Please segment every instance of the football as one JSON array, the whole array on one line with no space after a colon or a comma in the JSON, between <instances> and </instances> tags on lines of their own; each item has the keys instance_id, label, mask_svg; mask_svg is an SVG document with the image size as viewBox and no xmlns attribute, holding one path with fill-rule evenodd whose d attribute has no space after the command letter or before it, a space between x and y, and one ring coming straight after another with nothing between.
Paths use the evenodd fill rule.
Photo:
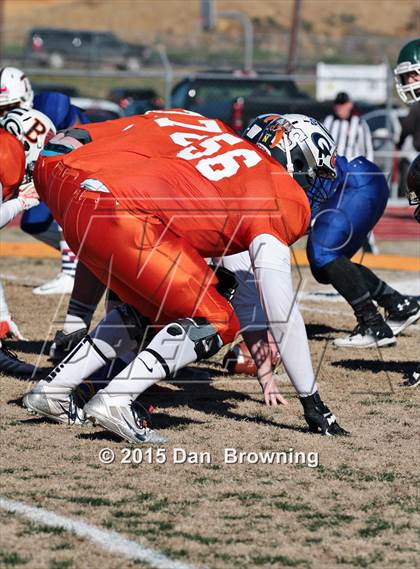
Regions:
<instances>
[{"instance_id":1,"label":"football","mask_svg":"<svg viewBox=\"0 0 420 569\"><path fill-rule=\"evenodd\" d=\"M223 365L230 374L243 374L256 376L257 371L256 366L248 349L244 341L241 341L228 351L224 358Z\"/></svg>"}]
</instances>

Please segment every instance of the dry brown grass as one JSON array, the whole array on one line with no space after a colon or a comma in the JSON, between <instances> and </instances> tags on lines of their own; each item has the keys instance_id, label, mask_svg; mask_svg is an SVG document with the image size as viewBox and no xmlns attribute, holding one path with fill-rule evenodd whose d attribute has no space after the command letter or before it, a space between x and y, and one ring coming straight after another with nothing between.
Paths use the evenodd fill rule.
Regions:
<instances>
[{"instance_id":1,"label":"dry brown grass","mask_svg":"<svg viewBox=\"0 0 420 569\"><path fill-rule=\"evenodd\" d=\"M273 411L263 407L254 379L215 377L213 383L177 386L147 397L155 404L154 425L169 438L168 457L174 447L212 452L213 465L120 464L121 449L127 446L99 428L67 428L32 417L18 403L29 384L1 376L1 469L2 495L114 530L174 557L213 568L300 567L305 569L370 567L391 569L400 566L410 569L418 565L418 456L415 452L418 439L418 393L400 387L402 371L414 357L419 330L413 329L400 339L397 346L382 351L383 363L375 351L325 350L319 381L321 393L353 435L349 438L331 440L306 433L298 402L288 384L280 387L289 399L290 407ZM2 513L0 566L43 569L98 567L105 569L141 566L111 555L62 530L42 526ZM56 308L56 299L32 297L30 286L9 282L6 287L9 302L24 332L33 340L29 345L16 344L19 355L34 362ZM225 446L251 451L292 449L319 452L319 468L288 465L224 465L222 457ZM353 327L352 316L343 304L305 303L312 308L340 310L342 314L305 313L315 363L320 361L327 339ZM7 271L21 277L36 274L36 282L55 273L54 262L8 260ZM105 446L115 450L118 461L106 467L100 464L97 453Z\"/></svg>"}]
</instances>

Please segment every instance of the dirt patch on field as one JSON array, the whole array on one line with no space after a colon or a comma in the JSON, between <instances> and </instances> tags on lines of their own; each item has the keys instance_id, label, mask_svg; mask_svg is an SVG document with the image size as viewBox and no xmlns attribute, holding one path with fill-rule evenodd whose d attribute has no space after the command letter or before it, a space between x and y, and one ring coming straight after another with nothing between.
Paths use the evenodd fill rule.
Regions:
<instances>
[{"instance_id":1,"label":"dirt patch on field","mask_svg":"<svg viewBox=\"0 0 420 569\"><path fill-rule=\"evenodd\" d=\"M354 320L344 304L308 300L303 301L314 362L320 366L319 383L321 394L353 436L341 440L308 435L293 388L282 382L281 389L289 401L289 406L275 411L264 407L255 380L244 377L225 377L213 364L213 382L178 383L146 396L155 405L154 426L169 438L165 464L157 464L156 453L152 453L150 463L145 453L141 464L121 464L127 446L99 428L67 428L30 416L20 405L20 399L30 384L6 376L1 377L1 495L113 530L176 559L213 568L298 567L307 568L368 567L392 569L400 565L410 568L418 565L418 452L418 392L401 388L402 373L414 363L419 331L414 327L398 340L398 345L378 352L335 350L329 340L352 329ZM141 566L112 555L63 530L46 527L14 515L2 514L0 565L51 569L94 566L106 569ZM7 271L18 279L6 282L7 296L16 318L31 341L27 344L10 342L20 356L35 363L45 338L52 337L51 319L64 314L66 297L58 308L56 297L32 297L30 283L21 284L32 272L36 281L55 275L56 262L9 261ZM225 464L224 448L247 452L275 451L311 453L318 453L319 466L304 464ZM189 452L208 452L212 458L209 464L173 464L173 452L177 447ZM112 448L116 458L114 464L102 465L98 457L101 448ZM130 454L130 460L136 462L138 455ZM45 356L40 364L48 366Z\"/></svg>"}]
</instances>

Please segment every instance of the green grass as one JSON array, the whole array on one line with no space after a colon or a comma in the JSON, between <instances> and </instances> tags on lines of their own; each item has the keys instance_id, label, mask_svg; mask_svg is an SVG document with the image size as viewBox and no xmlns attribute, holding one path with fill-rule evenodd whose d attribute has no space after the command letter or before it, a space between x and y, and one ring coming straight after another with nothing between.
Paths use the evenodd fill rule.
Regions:
<instances>
[{"instance_id":1,"label":"green grass","mask_svg":"<svg viewBox=\"0 0 420 569\"><path fill-rule=\"evenodd\" d=\"M148 507L149 510L153 512L157 512L168 508L169 504L169 502L167 498L163 498L163 499L157 501L152 504Z\"/></svg>"},{"instance_id":2,"label":"green grass","mask_svg":"<svg viewBox=\"0 0 420 569\"><path fill-rule=\"evenodd\" d=\"M110 506L113 504L110 500L98 497L90 497L77 496L73 497L68 497L66 501L79 504L83 504L96 507L99 506Z\"/></svg>"},{"instance_id":3,"label":"green grass","mask_svg":"<svg viewBox=\"0 0 420 569\"><path fill-rule=\"evenodd\" d=\"M48 565L48 569L67 569L73 566L73 562L71 559L65 560L58 560L52 559L54 560L50 560Z\"/></svg>"},{"instance_id":4,"label":"green grass","mask_svg":"<svg viewBox=\"0 0 420 569\"><path fill-rule=\"evenodd\" d=\"M29 560L27 558L21 557L18 553L14 552L4 551L6 550L0 550L0 567L12 567L26 564Z\"/></svg>"},{"instance_id":5,"label":"green grass","mask_svg":"<svg viewBox=\"0 0 420 569\"><path fill-rule=\"evenodd\" d=\"M337 559L337 563L342 564L351 565L355 567L366 568L375 563L384 561L384 555L380 552L375 551L375 552L367 556L362 556L358 555L351 558L345 558L341 557Z\"/></svg>"},{"instance_id":6,"label":"green grass","mask_svg":"<svg viewBox=\"0 0 420 569\"><path fill-rule=\"evenodd\" d=\"M292 559L287 556L283 555L259 555L251 557L251 559L256 566L265 565L269 564L274 567L294 567L301 566L310 567L308 561L301 559Z\"/></svg>"},{"instance_id":7,"label":"green grass","mask_svg":"<svg viewBox=\"0 0 420 569\"><path fill-rule=\"evenodd\" d=\"M311 506L304 504L293 504L289 502L283 501L281 502L274 502L274 507L283 511L291 511L293 512L305 510L309 510Z\"/></svg>"},{"instance_id":8,"label":"green grass","mask_svg":"<svg viewBox=\"0 0 420 569\"><path fill-rule=\"evenodd\" d=\"M58 551L74 549L74 545L68 542L63 542L56 544L52 544L50 548L51 551Z\"/></svg>"},{"instance_id":9,"label":"green grass","mask_svg":"<svg viewBox=\"0 0 420 569\"><path fill-rule=\"evenodd\" d=\"M25 521L24 527L18 535L31 535L40 533L44 533L56 535L61 535L67 531L64 528L39 524L34 523L29 521Z\"/></svg>"},{"instance_id":10,"label":"green grass","mask_svg":"<svg viewBox=\"0 0 420 569\"><path fill-rule=\"evenodd\" d=\"M393 526L391 523L383 519L373 516L368 518L366 527L359 530L359 535L363 538L373 538L382 532L392 528Z\"/></svg>"}]
</instances>

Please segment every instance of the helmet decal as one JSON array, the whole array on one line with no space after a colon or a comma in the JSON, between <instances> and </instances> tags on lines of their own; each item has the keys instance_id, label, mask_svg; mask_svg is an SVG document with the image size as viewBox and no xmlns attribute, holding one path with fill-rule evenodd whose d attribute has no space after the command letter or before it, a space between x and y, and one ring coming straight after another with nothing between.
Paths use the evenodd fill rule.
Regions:
<instances>
[{"instance_id":1,"label":"helmet decal","mask_svg":"<svg viewBox=\"0 0 420 569\"><path fill-rule=\"evenodd\" d=\"M318 149L319 151L319 159L321 160L325 157L327 157L331 154L332 148L331 144L323 134L318 132L314 132L311 136L312 140Z\"/></svg>"},{"instance_id":2,"label":"helmet decal","mask_svg":"<svg viewBox=\"0 0 420 569\"><path fill-rule=\"evenodd\" d=\"M22 143L26 157L26 166L28 166L36 161L43 147L56 132L54 125L48 117L39 111L32 109L24 110L26 109L18 108L11 111L0 119L0 127L12 134Z\"/></svg>"}]
</instances>

